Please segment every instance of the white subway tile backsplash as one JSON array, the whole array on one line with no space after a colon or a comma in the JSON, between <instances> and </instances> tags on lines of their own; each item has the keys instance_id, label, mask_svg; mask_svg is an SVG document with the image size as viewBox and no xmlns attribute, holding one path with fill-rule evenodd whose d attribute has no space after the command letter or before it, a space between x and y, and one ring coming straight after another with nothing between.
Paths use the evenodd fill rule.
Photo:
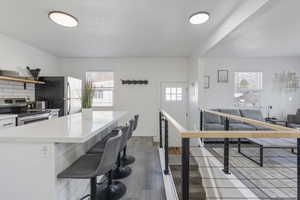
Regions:
<instances>
[{"instance_id":1,"label":"white subway tile backsplash","mask_svg":"<svg viewBox=\"0 0 300 200\"><path fill-rule=\"evenodd\" d=\"M28 83L26 86L28 87L25 90L24 88L24 84L19 82L5 81L1 80L0 83L0 98L22 98L26 97L33 101L34 101L35 97L35 86L36 85Z\"/></svg>"}]
</instances>

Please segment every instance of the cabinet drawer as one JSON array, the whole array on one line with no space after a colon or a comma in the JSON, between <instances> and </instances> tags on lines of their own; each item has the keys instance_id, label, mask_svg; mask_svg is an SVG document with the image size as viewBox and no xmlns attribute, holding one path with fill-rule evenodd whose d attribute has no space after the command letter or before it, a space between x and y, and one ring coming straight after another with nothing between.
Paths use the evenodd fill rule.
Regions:
<instances>
[{"instance_id":1,"label":"cabinet drawer","mask_svg":"<svg viewBox=\"0 0 300 200\"><path fill-rule=\"evenodd\" d=\"M1 129L5 128L12 127L16 126L16 118L8 118L10 119L6 119L0 120L0 127Z\"/></svg>"}]
</instances>

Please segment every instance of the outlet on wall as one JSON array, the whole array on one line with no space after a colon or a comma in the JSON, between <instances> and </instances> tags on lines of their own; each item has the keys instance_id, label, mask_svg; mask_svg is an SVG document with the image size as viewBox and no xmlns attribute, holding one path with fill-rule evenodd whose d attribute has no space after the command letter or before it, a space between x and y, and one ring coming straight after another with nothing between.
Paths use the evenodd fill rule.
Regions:
<instances>
[{"instance_id":1,"label":"outlet on wall","mask_svg":"<svg viewBox=\"0 0 300 200\"><path fill-rule=\"evenodd\" d=\"M42 146L41 151L41 157L43 158L47 158L49 155L49 150L48 146Z\"/></svg>"}]
</instances>

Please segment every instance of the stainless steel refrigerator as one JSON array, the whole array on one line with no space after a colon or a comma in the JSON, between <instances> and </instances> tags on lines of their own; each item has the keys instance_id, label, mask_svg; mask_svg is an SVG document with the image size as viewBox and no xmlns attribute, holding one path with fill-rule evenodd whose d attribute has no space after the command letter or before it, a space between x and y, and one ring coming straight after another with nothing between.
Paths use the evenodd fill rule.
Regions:
<instances>
[{"instance_id":1,"label":"stainless steel refrigerator","mask_svg":"<svg viewBox=\"0 0 300 200\"><path fill-rule=\"evenodd\" d=\"M65 77L41 77L38 79L47 83L43 85L36 85L35 90L35 101L46 101L46 108L51 109L60 109L59 116L62 116L80 112L81 110L82 83L81 79L77 79L72 77L67 76Z\"/></svg>"}]
</instances>

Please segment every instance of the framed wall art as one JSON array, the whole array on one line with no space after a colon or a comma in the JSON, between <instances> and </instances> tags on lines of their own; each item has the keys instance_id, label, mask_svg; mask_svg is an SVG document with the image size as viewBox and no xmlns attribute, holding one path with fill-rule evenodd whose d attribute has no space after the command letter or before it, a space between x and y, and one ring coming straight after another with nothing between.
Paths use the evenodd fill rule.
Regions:
<instances>
[{"instance_id":1,"label":"framed wall art","mask_svg":"<svg viewBox=\"0 0 300 200\"><path fill-rule=\"evenodd\" d=\"M209 89L210 87L210 76L204 76L204 89Z\"/></svg>"},{"instance_id":2,"label":"framed wall art","mask_svg":"<svg viewBox=\"0 0 300 200\"><path fill-rule=\"evenodd\" d=\"M229 70L223 69L221 70L217 70L218 76L217 82L220 83L228 83L229 81Z\"/></svg>"}]
</instances>

